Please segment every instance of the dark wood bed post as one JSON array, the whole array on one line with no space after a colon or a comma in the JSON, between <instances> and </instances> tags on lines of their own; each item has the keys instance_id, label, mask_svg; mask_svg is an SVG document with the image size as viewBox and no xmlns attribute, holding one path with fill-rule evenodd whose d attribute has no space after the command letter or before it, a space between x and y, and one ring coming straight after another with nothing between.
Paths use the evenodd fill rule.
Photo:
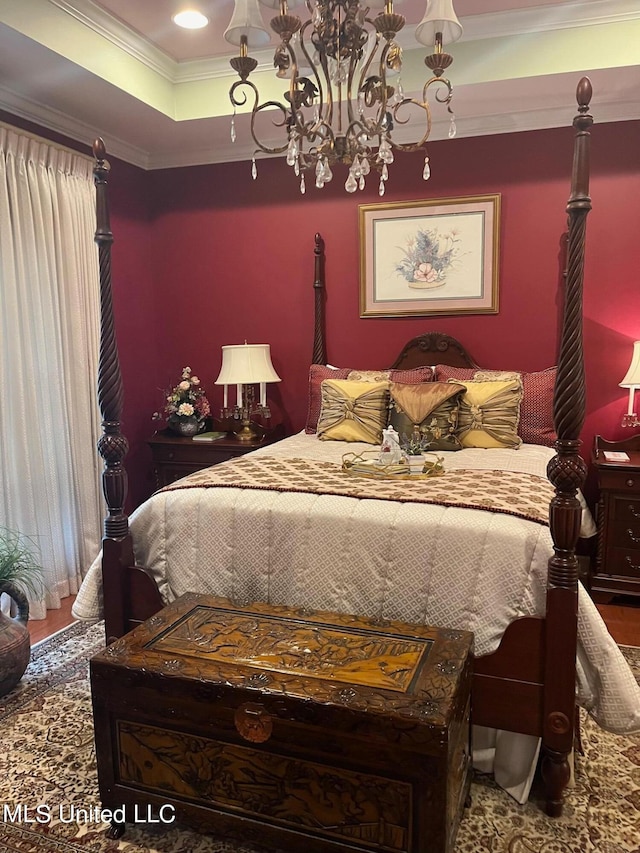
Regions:
<instances>
[{"instance_id":1,"label":"dark wood bed post","mask_svg":"<svg viewBox=\"0 0 640 853\"><path fill-rule=\"evenodd\" d=\"M120 575L124 568L119 558L106 572L104 551L122 550L124 541L129 539L128 517L124 511L127 488L127 474L122 462L128 450L128 441L121 431L121 421L123 390L114 325L111 280L111 248L113 237L111 230L107 194L107 180L110 169L103 140L99 138L94 142L93 151L96 161L93 172L96 189L96 225L95 240L98 246L101 304L101 325L98 382L98 398L102 421L103 434L97 445L105 464L102 476L102 487L108 510L104 523L103 556L103 584L105 627L108 641L111 636L120 636L126 632L124 606L122 591L124 582Z\"/></svg>"},{"instance_id":2,"label":"dark wood bed post","mask_svg":"<svg viewBox=\"0 0 640 853\"><path fill-rule=\"evenodd\" d=\"M161 609L162 601L156 586L145 568L135 566L135 562L127 515L124 508L127 492L127 476L123 461L128 449L128 442L121 430L123 391L113 313L111 278L111 250L113 239L110 224L107 190L109 168L103 139L94 141L93 152L96 161L93 172L96 189L96 225L95 240L98 246L101 305L101 325L98 376L98 398L102 421L103 434L97 445L105 464L102 476L102 487L108 511L104 524L102 566L103 608L107 643L127 633L133 625L130 618L131 598L136 598L144 604L138 608L138 614L146 618Z\"/></svg>"},{"instance_id":3,"label":"dark wood bed post","mask_svg":"<svg viewBox=\"0 0 640 853\"><path fill-rule=\"evenodd\" d=\"M325 265L324 242L320 234L316 233L315 237L314 256L315 267L314 274L314 334L312 360L312 364L327 364L325 330Z\"/></svg>"},{"instance_id":4,"label":"dark wood bed post","mask_svg":"<svg viewBox=\"0 0 640 853\"><path fill-rule=\"evenodd\" d=\"M575 676L577 640L578 572L576 549L581 523L581 508L576 494L584 485L587 471L586 464L580 455L580 435L585 415L585 384L582 333L582 300L586 223L591 204L589 193L589 160L590 128L594 121L588 111L593 89L587 77L580 79L577 89L578 114L572 123L576 130L571 189L567 207L568 223L567 258L563 317L554 400L554 424L557 436L556 454L548 465L548 476L556 491L550 506L550 527L555 553L549 560L545 628L545 684L542 772L546 787L546 810L550 816L559 816L562 811L564 791L570 779L569 755L573 747L575 719Z\"/></svg>"}]
</instances>

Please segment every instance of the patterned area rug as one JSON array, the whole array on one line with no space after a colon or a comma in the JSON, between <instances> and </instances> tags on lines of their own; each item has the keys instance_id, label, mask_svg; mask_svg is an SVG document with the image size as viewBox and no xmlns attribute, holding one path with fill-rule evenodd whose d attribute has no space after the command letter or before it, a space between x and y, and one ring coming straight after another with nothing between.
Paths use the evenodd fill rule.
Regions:
<instances>
[{"instance_id":1,"label":"patterned area rug","mask_svg":"<svg viewBox=\"0 0 640 853\"><path fill-rule=\"evenodd\" d=\"M0 765L0 853L211 853L254 853L250 849L178 828L166 830L131 825L119 841L107 839L105 823L76 819L79 810L99 809L87 660L103 646L103 627L76 624L34 648L29 668L15 691L0 699L0 728L3 746ZM575 780L561 819L551 820L542 814L534 793L528 805L521 807L487 777L475 776L472 788L472 801L459 830L455 853L640 853L640 736L622 737L606 733L583 715L582 726L584 756L577 756ZM640 648L622 647L638 678L640 671Z\"/></svg>"}]
</instances>

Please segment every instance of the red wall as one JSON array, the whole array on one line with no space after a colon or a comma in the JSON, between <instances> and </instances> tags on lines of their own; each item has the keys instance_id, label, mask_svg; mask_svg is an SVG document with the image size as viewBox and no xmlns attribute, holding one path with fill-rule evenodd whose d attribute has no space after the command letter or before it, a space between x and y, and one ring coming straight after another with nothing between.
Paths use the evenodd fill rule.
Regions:
<instances>
[{"instance_id":1,"label":"red wall","mask_svg":"<svg viewBox=\"0 0 640 853\"><path fill-rule=\"evenodd\" d=\"M258 181L251 180L249 163L186 168L146 173L114 160L110 184L112 218L114 303L125 394L124 428L129 438L130 504L136 504L151 492L150 457L145 441L153 429L151 414L163 405L163 390L177 381L182 367L188 364L201 378L215 408L221 404L222 390L214 386L224 344L269 342L281 383L269 387L269 400L292 431L304 426L313 330L314 233L321 232L326 244L328 360L339 366L387 367L409 337L434 329L457 335L482 367L535 370L555 364L560 300L558 296L574 133L569 128L440 142L429 145L433 177L426 185L421 179L422 157L402 154L392 166L384 202L501 193L500 312L496 315L383 319L359 317L359 261L358 204L380 202L374 175L365 191L352 196L343 191L344 177L337 168L333 183L318 192L312 184L301 197L294 174L281 158L260 161ZM640 121L593 126L591 194L594 208L588 218L584 308L588 411L583 435L586 450L597 432L615 440L626 435L618 423L627 406L625 392L617 386L628 366L634 340L640 338L640 318L637 277L640 266Z\"/></svg>"},{"instance_id":2,"label":"red wall","mask_svg":"<svg viewBox=\"0 0 640 853\"><path fill-rule=\"evenodd\" d=\"M319 231L326 242L328 359L337 366L387 367L409 337L434 328L458 336L480 365L490 368L542 369L556 362L562 255L573 148L573 130L569 128L441 142L430 145L433 178L426 184L421 180L422 158L418 155L399 155L391 168L385 201L464 196L499 192L502 197L500 269L500 309L497 315L384 319L359 317L359 249L358 204L379 202L375 177L364 192L349 196L343 189L344 177L336 168L334 182L320 191L310 186L302 197L292 171L280 158L259 162L259 180L252 182L247 163L178 169L149 173L150 202L153 213L154 279L157 304L157 337L161 342L157 375L161 386L172 383L187 362L200 375L216 406L220 406L221 390L211 385L219 370L222 344L269 342L282 385L270 387L270 395L293 430L303 427L306 408L306 375L311 356L313 327L313 237ZM627 405L623 390L617 386L628 366L633 340L640 337L636 276L640 266L638 228L640 221L640 121L593 127L591 193L594 207L589 217L585 282L585 344L588 390L584 445L589 446L596 431L612 439L624 436L618 422Z\"/></svg>"}]
</instances>

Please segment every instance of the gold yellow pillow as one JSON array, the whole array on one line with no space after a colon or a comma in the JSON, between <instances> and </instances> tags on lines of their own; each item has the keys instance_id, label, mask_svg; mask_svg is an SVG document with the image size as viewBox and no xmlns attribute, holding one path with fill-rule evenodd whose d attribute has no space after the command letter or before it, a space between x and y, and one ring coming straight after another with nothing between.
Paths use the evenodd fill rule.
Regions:
<instances>
[{"instance_id":1,"label":"gold yellow pillow","mask_svg":"<svg viewBox=\"0 0 640 853\"><path fill-rule=\"evenodd\" d=\"M429 444L429 450L460 450L462 446L456 435L460 396L466 388L460 384L437 382L429 382L416 385L410 385L392 382L390 386L390 407L389 424L394 427L401 437L412 435L416 427Z\"/></svg>"},{"instance_id":2,"label":"gold yellow pillow","mask_svg":"<svg viewBox=\"0 0 640 853\"><path fill-rule=\"evenodd\" d=\"M457 435L463 447L494 448L503 447L518 449L522 442L517 433L522 395L522 383L516 380L494 381L464 380L454 380L466 389L460 399Z\"/></svg>"},{"instance_id":3,"label":"gold yellow pillow","mask_svg":"<svg viewBox=\"0 0 640 853\"><path fill-rule=\"evenodd\" d=\"M321 383L321 410L316 432L321 440L359 441L374 444L380 444L382 437L382 430L386 425L389 381L373 382L326 379Z\"/></svg>"}]
</instances>

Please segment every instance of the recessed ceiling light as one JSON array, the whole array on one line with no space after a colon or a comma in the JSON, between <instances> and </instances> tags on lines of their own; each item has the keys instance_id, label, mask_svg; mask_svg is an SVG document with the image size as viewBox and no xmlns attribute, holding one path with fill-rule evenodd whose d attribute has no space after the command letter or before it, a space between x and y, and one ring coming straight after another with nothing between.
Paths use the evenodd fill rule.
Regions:
<instances>
[{"instance_id":1,"label":"recessed ceiling light","mask_svg":"<svg viewBox=\"0 0 640 853\"><path fill-rule=\"evenodd\" d=\"M192 29L199 29L205 27L209 22L208 18L200 12L196 10L187 9L175 14L172 18L175 24L183 28Z\"/></svg>"}]
</instances>

